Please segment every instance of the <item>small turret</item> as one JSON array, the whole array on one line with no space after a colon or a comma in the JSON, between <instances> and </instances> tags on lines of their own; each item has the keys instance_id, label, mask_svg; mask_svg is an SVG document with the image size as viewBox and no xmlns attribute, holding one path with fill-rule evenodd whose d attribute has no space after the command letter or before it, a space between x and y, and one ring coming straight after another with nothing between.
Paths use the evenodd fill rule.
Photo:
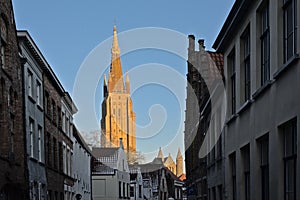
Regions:
<instances>
[{"instance_id":1,"label":"small turret","mask_svg":"<svg viewBox=\"0 0 300 200\"><path fill-rule=\"evenodd\" d=\"M178 151L176 159L176 173L177 177L181 176L183 173L183 159L180 149L178 149Z\"/></svg>"},{"instance_id":2,"label":"small turret","mask_svg":"<svg viewBox=\"0 0 300 200\"><path fill-rule=\"evenodd\" d=\"M162 160L162 162L164 158L163 155L161 147L160 146L157 158L163 159Z\"/></svg>"},{"instance_id":3,"label":"small turret","mask_svg":"<svg viewBox=\"0 0 300 200\"><path fill-rule=\"evenodd\" d=\"M130 94L130 82L129 78L128 71L126 71L126 93Z\"/></svg>"}]
</instances>

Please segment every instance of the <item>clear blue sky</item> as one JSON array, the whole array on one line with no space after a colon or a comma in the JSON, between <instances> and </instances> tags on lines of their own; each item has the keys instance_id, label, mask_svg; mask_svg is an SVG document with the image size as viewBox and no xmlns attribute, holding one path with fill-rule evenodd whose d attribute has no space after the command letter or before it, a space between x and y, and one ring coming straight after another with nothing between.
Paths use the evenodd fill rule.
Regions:
<instances>
[{"instance_id":1,"label":"clear blue sky","mask_svg":"<svg viewBox=\"0 0 300 200\"><path fill-rule=\"evenodd\" d=\"M136 28L151 27L160 27L177 31L185 35L194 34L196 39L204 38L206 47L210 49L220 30L234 2L233 0L193 0L181 1L177 0L169 1L154 0L150 1L137 0L127 1L103 1L93 0L85 1L57 0L51 1L13 0L16 23L19 30L27 29L53 69L66 90L72 93L76 75L83 61L95 47L105 40L112 36L115 18L119 33ZM137 148L143 152L156 152L159 147L164 147L165 155L170 152L175 159L178 147L184 152L183 141L169 144L178 130L178 125L183 119L179 118L185 110L179 106L181 100L185 105L185 99L178 100L170 88L157 84L149 84L138 89L132 95L137 124L142 127L152 123L148 113L151 106L158 104L162 107L156 106L152 107L152 118L159 124L166 120L165 124L155 137L137 140ZM122 57L123 72L147 63L157 63L171 67L184 77L186 73L186 61L179 57L164 51L144 49L145 50L130 52ZM95 96L95 111L99 121L100 118L100 108L102 100L102 78L98 84ZM88 123L83 120L76 122L80 128L87 129ZM181 89L185 95L185 85L177 85ZM97 129L99 127L89 127L88 131ZM148 134L138 128L141 132L136 134ZM131 77L133 86L135 77ZM120 47L122 52L122 43L120 39ZM79 109L85 109L82 105ZM174 81L175 86L179 83ZM183 135L182 126L180 131ZM102 59L101 54L98 59Z\"/></svg>"}]
</instances>

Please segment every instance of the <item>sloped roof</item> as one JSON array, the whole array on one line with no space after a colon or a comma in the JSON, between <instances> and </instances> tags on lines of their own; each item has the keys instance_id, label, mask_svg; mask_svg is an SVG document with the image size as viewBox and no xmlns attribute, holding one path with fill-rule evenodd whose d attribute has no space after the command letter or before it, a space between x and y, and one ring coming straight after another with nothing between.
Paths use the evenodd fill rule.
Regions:
<instances>
[{"instance_id":1,"label":"sloped roof","mask_svg":"<svg viewBox=\"0 0 300 200\"><path fill-rule=\"evenodd\" d=\"M143 173L147 173L156 171L162 168L164 168L164 166L162 162L159 164L158 164L151 162L152 163L140 164L131 165L129 166L131 170L132 173L134 170L134 168L139 168L142 174Z\"/></svg>"},{"instance_id":2,"label":"sloped roof","mask_svg":"<svg viewBox=\"0 0 300 200\"><path fill-rule=\"evenodd\" d=\"M223 77L224 63L223 54L215 52L208 51L209 54L212 59L215 63L219 71L222 75Z\"/></svg>"},{"instance_id":3,"label":"sloped roof","mask_svg":"<svg viewBox=\"0 0 300 200\"><path fill-rule=\"evenodd\" d=\"M93 153L96 158L108 157L117 156L119 155L117 153L119 148L105 148L93 147L92 150Z\"/></svg>"},{"instance_id":4,"label":"sloped roof","mask_svg":"<svg viewBox=\"0 0 300 200\"><path fill-rule=\"evenodd\" d=\"M163 162L161 158L156 158L158 157L154 158L154 160L150 163L155 164L163 164Z\"/></svg>"},{"instance_id":5,"label":"sloped roof","mask_svg":"<svg viewBox=\"0 0 300 200\"><path fill-rule=\"evenodd\" d=\"M93 167L92 174L99 175L110 175L115 174L115 173L114 169L104 164L99 162L98 164Z\"/></svg>"}]
</instances>

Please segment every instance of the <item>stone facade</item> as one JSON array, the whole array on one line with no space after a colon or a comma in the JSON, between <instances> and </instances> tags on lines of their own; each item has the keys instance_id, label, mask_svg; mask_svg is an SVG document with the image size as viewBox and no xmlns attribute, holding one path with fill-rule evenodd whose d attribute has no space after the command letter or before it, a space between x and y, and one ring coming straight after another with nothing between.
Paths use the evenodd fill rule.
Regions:
<instances>
[{"instance_id":1,"label":"stone facade","mask_svg":"<svg viewBox=\"0 0 300 200\"><path fill-rule=\"evenodd\" d=\"M43 98L43 73L42 68L47 64L40 52L28 33L25 31L18 31L18 37L21 53L26 62L23 69L25 108L25 117L26 149L28 172L29 174L28 179L30 188L30 199L46 199L47 193L47 183L45 166L44 131L44 116L43 109L44 111Z\"/></svg>"},{"instance_id":2,"label":"stone facade","mask_svg":"<svg viewBox=\"0 0 300 200\"><path fill-rule=\"evenodd\" d=\"M224 153L225 159L225 192L224 199L250 199L295 200L300 198L299 188L300 172L300 159L298 159L300 142L299 132L300 122L300 66L299 55L300 49L299 40L300 32L299 28L300 24L300 5L298 0L284 1L248 0L244 1L236 1L225 22L213 46L219 52L224 54L224 70L228 109L224 131L225 143Z\"/></svg>"},{"instance_id":3,"label":"stone facade","mask_svg":"<svg viewBox=\"0 0 300 200\"><path fill-rule=\"evenodd\" d=\"M120 50L118 44L116 27L114 27L114 34L112 50L112 58L108 82L106 81L106 77L104 77L104 99L102 103L101 136L101 147L117 147L119 144L119 139L123 137L125 151L127 152L128 160L131 160L131 157L135 156L136 151L135 114L132 108L132 101L130 95L130 83L129 78L127 73L126 76L125 87L124 82L122 68L120 58Z\"/></svg>"},{"instance_id":4,"label":"stone facade","mask_svg":"<svg viewBox=\"0 0 300 200\"><path fill-rule=\"evenodd\" d=\"M11 0L0 0L0 36L1 34L0 43L0 120L0 169L0 199L29 199L29 185L26 181L28 176L25 161L26 158L25 149L24 118L23 114L24 110L22 80L23 82L21 60L19 56L16 28Z\"/></svg>"},{"instance_id":5,"label":"stone facade","mask_svg":"<svg viewBox=\"0 0 300 200\"><path fill-rule=\"evenodd\" d=\"M172 173L178 177L180 177L183 173L183 158L180 149L178 149L177 157L176 158L176 162L175 162L170 154L166 157L163 156L163 153L161 148L159 148L158 154L156 158L154 159L152 163L160 162L161 161L165 167L167 167Z\"/></svg>"}]
</instances>

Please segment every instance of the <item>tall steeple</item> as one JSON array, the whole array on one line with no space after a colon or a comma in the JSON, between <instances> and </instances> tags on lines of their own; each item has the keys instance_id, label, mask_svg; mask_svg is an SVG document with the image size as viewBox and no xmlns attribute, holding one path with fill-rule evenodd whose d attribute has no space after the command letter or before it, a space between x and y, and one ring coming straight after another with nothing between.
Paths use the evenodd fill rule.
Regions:
<instances>
[{"instance_id":1,"label":"tall steeple","mask_svg":"<svg viewBox=\"0 0 300 200\"><path fill-rule=\"evenodd\" d=\"M113 42L111 52L112 56L110 70L108 85L110 94L112 92L116 92L120 93L124 92L124 83L122 69L120 58L120 50L118 42L116 25L115 27L114 25L113 32Z\"/></svg>"},{"instance_id":2,"label":"tall steeple","mask_svg":"<svg viewBox=\"0 0 300 200\"><path fill-rule=\"evenodd\" d=\"M136 151L136 124L135 126L136 118L135 113L133 110L133 105L132 100L130 94L130 84L128 74L126 80L126 89L125 86L125 73L123 77L121 62L120 57L120 50L118 42L117 31L116 26L114 26L113 31L113 38L111 52L111 62L109 74L107 80L104 74L104 96L102 104L101 134L101 147L114 147L123 146L124 149L127 154L128 160L133 161ZM119 142L119 138L122 138L122 144L121 146Z\"/></svg>"},{"instance_id":3,"label":"tall steeple","mask_svg":"<svg viewBox=\"0 0 300 200\"><path fill-rule=\"evenodd\" d=\"M162 160L163 162L164 159L161 147L160 146L159 150L157 158L163 159Z\"/></svg>"},{"instance_id":4,"label":"tall steeple","mask_svg":"<svg viewBox=\"0 0 300 200\"><path fill-rule=\"evenodd\" d=\"M178 149L178 151L176 161L176 173L177 177L181 176L183 173L183 159L180 149Z\"/></svg>"}]
</instances>

